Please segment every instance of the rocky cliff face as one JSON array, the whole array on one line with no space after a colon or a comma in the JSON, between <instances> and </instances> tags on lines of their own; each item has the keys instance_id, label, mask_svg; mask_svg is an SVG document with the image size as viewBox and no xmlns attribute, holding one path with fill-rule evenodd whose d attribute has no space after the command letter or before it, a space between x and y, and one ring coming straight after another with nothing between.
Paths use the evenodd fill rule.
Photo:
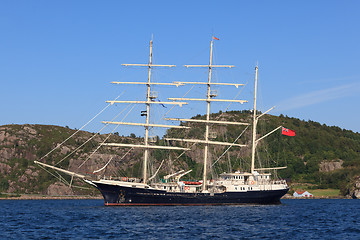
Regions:
<instances>
[{"instance_id":1,"label":"rocky cliff face","mask_svg":"<svg viewBox=\"0 0 360 240\"><path fill-rule=\"evenodd\" d=\"M319 165L319 171L322 172L330 172L338 169L342 169L343 160L334 160L332 161L322 161Z\"/></svg>"},{"instance_id":2,"label":"rocky cliff face","mask_svg":"<svg viewBox=\"0 0 360 240\"><path fill-rule=\"evenodd\" d=\"M354 177L349 190L349 196L355 199L360 199L360 176L355 176L357 177Z\"/></svg>"},{"instance_id":3,"label":"rocky cliff face","mask_svg":"<svg viewBox=\"0 0 360 240\"><path fill-rule=\"evenodd\" d=\"M79 188L69 188L68 185L70 181L70 177L64 176L65 184L59 181L59 175L55 172L51 170L42 168L34 164L34 160L39 161L78 173L86 174L91 177L96 178L103 175L108 176L136 176L141 177L141 161L143 157L143 153L141 149L134 149L127 154L128 149L122 148L109 148L103 151L102 148L94 154L92 153L106 137L108 135L97 135L82 147L82 144L95 134L83 131L78 132L73 138L61 145L59 145L76 131L74 130L58 126L40 125L6 125L0 127L0 192L15 193L58 195L70 195L86 193L93 190L82 190ZM199 166L199 175L203 159L203 147L198 147L192 151L186 152L187 159L191 159L190 164ZM186 162L178 160L164 165L162 170L167 174L170 172L189 168ZM151 157L153 165L151 168L156 169L164 158L168 159L170 157L160 152L153 152ZM107 142L132 143L140 143L142 139L135 139L127 137L113 136ZM217 153L218 156L224 149L220 147L215 147L214 152L210 152L209 155L215 162ZM78 179L74 179L73 186L93 189ZM97 174L92 173L101 168L112 159L110 163L105 170L101 171ZM220 128L219 135L224 134L226 128ZM239 152L232 152L228 155L237 155ZM47 155L53 148L57 148L51 154ZM175 154L171 159L176 159L176 153L171 154ZM73 152L81 146L79 151Z\"/></svg>"},{"instance_id":4,"label":"rocky cliff face","mask_svg":"<svg viewBox=\"0 0 360 240\"><path fill-rule=\"evenodd\" d=\"M74 188L72 190L64 184L59 182L55 173L45 171L32 162L35 160L54 165L59 162L58 166L76 172L88 174L102 167L112 158L113 159L106 169L98 174L113 175L115 172L118 176L119 170L131 169L136 163L138 158L141 157L141 153L136 150L127 155L120 161L120 157L124 155L126 149L110 149L110 153L101 153L91 154L107 135L97 135L89 142L83 146L80 150L66 158L65 157L70 154L92 136L92 133L82 131L75 135L75 137L59 147L45 158L40 159L46 154L69 136L76 131L70 129L56 126L38 125L7 125L5 126L0 126L0 192L15 193L30 193L56 195L67 195L80 194L85 191ZM134 140L126 137L112 136L110 141L134 143ZM74 184L85 186L82 181L75 180Z\"/></svg>"},{"instance_id":5,"label":"rocky cliff face","mask_svg":"<svg viewBox=\"0 0 360 240\"><path fill-rule=\"evenodd\" d=\"M70 195L74 195L74 192L72 188L68 186L61 182L57 182L53 184L52 184L47 188L46 193L47 195L52 196L59 196Z\"/></svg>"}]
</instances>

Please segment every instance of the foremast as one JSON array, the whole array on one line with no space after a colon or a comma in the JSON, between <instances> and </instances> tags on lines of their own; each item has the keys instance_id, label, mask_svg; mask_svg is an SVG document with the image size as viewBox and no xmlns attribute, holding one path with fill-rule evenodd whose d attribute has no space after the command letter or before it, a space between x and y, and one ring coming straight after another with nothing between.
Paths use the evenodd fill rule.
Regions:
<instances>
[{"instance_id":1,"label":"foremast","mask_svg":"<svg viewBox=\"0 0 360 240\"><path fill-rule=\"evenodd\" d=\"M208 144L209 136L209 124L208 122L206 123L205 134L205 140L206 142L204 150L203 175L203 181L202 190L204 191L206 190L207 174L207 166L208 152L209 142ZM210 117L210 102L211 84L212 70L212 66L213 46L213 40L211 40L210 54L209 67L208 81L207 94L207 104L206 121L210 120L209 115Z\"/></svg>"},{"instance_id":2,"label":"foremast","mask_svg":"<svg viewBox=\"0 0 360 240\"><path fill-rule=\"evenodd\" d=\"M103 144L107 146L128 147L133 147L144 148L143 171L143 183L146 184L148 180L147 172L147 168L149 156L149 149L167 149L186 150L190 150L186 148L173 147L165 146L154 146L149 144L149 128L152 127L178 128L188 128L184 126L179 126L156 124L150 124L150 104L170 104L182 106L184 104L188 104L185 102L155 102L151 92L151 85L167 85L178 86L182 84L168 83L155 83L151 82L152 67L175 67L175 65L160 65L152 63L152 48L153 42L151 39L150 43L149 58L149 64L121 64L124 66L139 66L148 68L148 77L147 82L111 82L117 84L147 84L147 92L146 101L106 101L112 104L117 103L138 103L146 105L146 113L144 114L146 117L145 124L139 123L115 122L102 122L108 124L143 126L145 127L145 135L144 144L142 145L129 144L109 143Z\"/></svg>"}]
</instances>

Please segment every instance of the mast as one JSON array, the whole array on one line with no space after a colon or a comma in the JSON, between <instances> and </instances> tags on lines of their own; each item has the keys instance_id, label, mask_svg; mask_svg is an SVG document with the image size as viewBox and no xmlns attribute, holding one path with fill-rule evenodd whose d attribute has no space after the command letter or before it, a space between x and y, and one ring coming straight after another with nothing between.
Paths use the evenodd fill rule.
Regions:
<instances>
[{"instance_id":1,"label":"mast","mask_svg":"<svg viewBox=\"0 0 360 240\"><path fill-rule=\"evenodd\" d=\"M208 152L209 146L210 144L223 145L228 145L241 147L246 145L230 143L209 141L209 130L210 124L233 124L244 125L247 123L233 123L222 121L218 121L210 120L210 102L231 102L238 103L242 104L248 102L245 100L239 100L217 99L212 99L217 96L211 95L211 85L217 85L234 86L237 88L244 84L220 83L211 83L212 73L212 68L218 68L216 67L227 68L231 68L235 66L231 65L212 65L213 49L213 39L217 39L214 36L211 41L210 52L210 56L209 65L185 65L185 67L205 67L209 69L208 74L208 82L174 82L174 84L184 85L187 84L192 84L207 85L207 94L206 98L201 99L197 98L168 98L169 100L178 101L183 101L181 100L190 101L203 101L207 103L206 120L180 119L170 118L166 120L173 120L195 122L200 122L205 124L205 140L189 139L178 139L172 138L168 140L170 140L190 142L194 142L204 144L204 150L203 173L203 178L202 191L206 191L207 174Z\"/></svg>"},{"instance_id":2,"label":"mast","mask_svg":"<svg viewBox=\"0 0 360 240\"><path fill-rule=\"evenodd\" d=\"M283 127L281 126L280 126L263 136L258 139L256 139L257 125L258 119L263 116L270 111L276 107L273 107L258 116L257 116L256 112L257 108L257 84L258 70L258 66L256 66L255 69L255 85L254 98L253 117L253 123L252 142L252 153L251 158L252 156L251 163L251 172L253 175L255 170L262 170L279 169L283 169L288 167L265 168L259 168L255 169L255 153L256 147L258 142L263 139L275 132L279 129Z\"/></svg>"},{"instance_id":3,"label":"mast","mask_svg":"<svg viewBox=\"0 0 360 240\"><path fill-rule=\"evenodd\" d=\"M144 153L143 172L143 181L145 185L147 181L147 169L148 155L149 149L147 148L148 146L149 127L150 109L150 104L148 103L146 103L146 125L148 126L145 126L145 143L144 141L145 149ZM152 40L150 41L149 60L148 75L147 94L147 102L150 102L150 97L151 83L150 85L151 79L151 74L152 54L152 46L153 42Z\"/></svg>"},{"instance_id":4,"label":"mast","mask_svg":"<svg viewBox=\"0 0 360 240\"><path fill-rule=\"evenodd\" d=\"M203 181L202 190L204 191L206 190L207 172L207 164L208 154L208 150L209 142L208 144L209 136L209 123L207 122L206 123L205 138L205 142L206 142L204 150L203 173ZM210 54L209 67L208 81L207 98L207 104L206 121L208 121L210 120L210 100L211 86L212 66L212 62L213 44L213 40L211 40Z\"/></svg>"},{"instance_id":5,"label":"mast","mask_svg":"<svg viewBox=\"0 0 360 240\"><path fill-rule=\"evenodd\" d=\"M255 162L255 157L256 139L256 128L257 124L256 109L257 88L257 80L258 66L256 66L255 69L255 85L254 100L253 117L253 125L252 142L252 152L251 169L251 173L255 173L254 172L255 166L254 168Z\"/></svg>"},{"instance_id":6,"label":"mast","mask_svg":"<svg viewBox=\"0 0 360 240\"><path fill-rule=\"evenodd\" d=\"M151 72L153 67L175 67L175 65L168 65L152 64L152 48L153 42L151 39L150 43L149 58L149 64L121 64L124 66L133 66L148 67L148 78L146 82L120 82L116 81L111 83L118 84L134 84L147 85L147 92L146 101L120 101L116 100L108 101L107 102L112 104L117 103L125 103L146 104L146 114L145 112L146 120L146 124L141 123L119 122L107 121L103 121L103 123L108 124L124 125L141 126L145 126L145 137L143 145L129 144L111 143L107 143L101 144L105 146L122 147L135 147L144 149L143 170L143 183L146 184L148 179L147 172L147 167L149 156L149 149L167 149L186 150L190 150L186 148L173 147L167 146L153 146L149 144L149 128L155 127L176 128L188 128L184 126L178 126L158 124L150 124L150 104L169 104L181 106L188 103L184 102L159 102L153 100L157 97L153 97L151 94L151 85L158 85L179 86L183 84L179 83L151 83Z\"/></svg>"}]
</instances>

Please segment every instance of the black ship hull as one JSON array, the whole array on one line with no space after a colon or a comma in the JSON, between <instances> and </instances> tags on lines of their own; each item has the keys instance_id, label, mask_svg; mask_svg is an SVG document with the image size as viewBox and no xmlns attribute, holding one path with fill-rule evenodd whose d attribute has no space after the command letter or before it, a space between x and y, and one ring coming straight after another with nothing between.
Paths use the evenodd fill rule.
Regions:
<instances>
[{"instance_id":1,"label":"black ship hull","mask_svg":"<svg viewBox=\"0 0 360 240\"><path fill-rule=\"evenodd\" d=\"M237 192L211 193L198 193L176 192L168 192L160 190L128 187L98 183L95 184L103 195L106 206L111 206L154 205L219 205L242 204L280 204L280 198L286 194L289 189L259 191Z\"/></svg>"}]
</instances>

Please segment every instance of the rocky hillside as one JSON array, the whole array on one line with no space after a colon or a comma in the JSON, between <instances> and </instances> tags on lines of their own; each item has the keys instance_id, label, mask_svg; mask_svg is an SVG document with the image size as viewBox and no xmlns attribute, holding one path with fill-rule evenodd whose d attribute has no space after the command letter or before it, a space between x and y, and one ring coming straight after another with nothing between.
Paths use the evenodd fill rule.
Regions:
<instances>
[{"instance_id":1,"label":"rocky hillside","mask_svg":"<svg viewBox=\"0 0 360 240\"><path fill-rule=\"evenodd\" d=\"M67 187L66 183L70 183L71 179L63 175L62 184L56 172L42 169L32 162L36 160L96 178L103 176L132 176L141 177L141 167L142 151L135 149L127 153L128 149L114 148L101 149L95 154L91 154L105 138L109 137L108 142L133 143L140 143L144 139L133 137L123 137L116 135L102 135L81 131L63 144L58 145L77 131L71 129L57 126L39 125L6 125L0 127L0 192L58 195L81 194L97 194L99 193L79 180L74 179L73 188ZM262 160L262 164L270 167L277 166L287 166L288 168L276 173L281 177L293 182L300 182L309 183L316 188L339 188L344 195L358 195L358 185L357 176L360 176L360 134L336 127L331 127L311 121L304 121L294 118L267 115L259 122L258 137L281 125L296 131L296 137L282 136L279 131L259 143L257 158ZM160 139L156 139L158 145L168 145L185 146L193 149L178 157L181 152L173 151L169 155L169 151L154 150L151 154L153 165L149 168L155 171L163 159L170 160L165 162L160 172L160 176L178 169L194 169L187 177L195 179L201 177L203 152L203 146ZM217 146L210 151L211 164L216 162L209 173L215 175L225 171L249 170L250 149L246 147L240 148L231 148L225 155L221 155L227 147ZM211 136L213 141L224 141L250 145L251 138L250 133L251 127L228 125L215 125L210 127ZM169 130L165 137L172 138L203 138L204 126L199 123L180 123L193 127L188 130ZM251 122L251 112L247 111L212 114L211 118L226 121L236 121ZM93 171L101 168L111 159L110 163L106 169L94 175ZM205 117L200 115L193 118L201 119ZM55 148L51 154L45 155ZM262 166L256 161L257 166ZM241 138L237 139L241 133Z\"/></svg>"},{"instance_id":2,"label":"rocky hillside","mask_svg":"<svg viewBox=\"0 0 360 240\"><path fill-rule=\"evenodd\" d=\"M140 158L142 153L136 150L132 151L119 161L118 156L122 156L126 153L124 149L112 149L112 151L105 153L99 152L91 156L91 154L97 147L108 135L97 135L87 132L81 131L46 157L43 157L75 132L75 130L57 126L37 125L6 125L0 127L0 192L13 193L43 194L56 195L83 194L94 193L93 189L87 189L87 186L77 179L73 184L75 187L71 189L67 187L59 181L59 177L54 171L47 171L34 164L34 160L40 161L83 174L91 174L94 170L99 169L112 158L115 158L108 167L98 175L94 175L91 177L97 177L101 175L117 175L126 174L127 171L136 171L139 167L134 159ZM135 139L113 135L110 141L133 143L140 141L140 139ZM71 181L65 175L64 180L68 182ZM91 140L84 144L91 136L95 136ZM74 153L71 152L82 146L79 150Z\"/></svg>"}]
</instances>

